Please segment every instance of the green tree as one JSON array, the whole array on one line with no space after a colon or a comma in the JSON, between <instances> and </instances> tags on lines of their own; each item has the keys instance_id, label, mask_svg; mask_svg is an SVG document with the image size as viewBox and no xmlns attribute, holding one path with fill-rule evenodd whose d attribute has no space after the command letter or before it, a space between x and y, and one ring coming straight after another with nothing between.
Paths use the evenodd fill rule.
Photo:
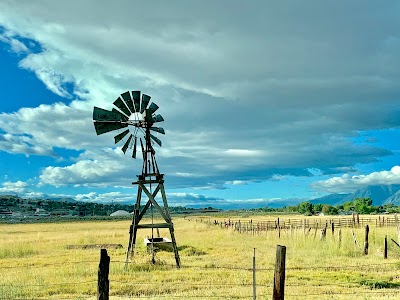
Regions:
<instances>
[{"instance_id":1,"label":"green tree","mask_svg":"<svg viewBox=\"0 0 400 300\"><path fill-rule=\"evenodd\" d=\"M320 203L316 204L314 204L313 207L314 212L318 212L317 211L321 212L324 205Z\"/></svg>"},{"instance_id":2,"label":"green tree","mask_svg":"<svg viewBox=\"0 0 400 300\"><path fill-rule=\"evenodd\" d=\"M309 202L303 202L298 205L298 212L302 214L306 214L308 215L313 213L313 205Z\"/></svg>"},{"instance_id":3,"label":"green tree","mask_svg":"<svg viewBox=\"0 0 400 300\"><path fill-rule=\"evenodd\" d=\"M369 213L373 210L372 206L372 202L373 202L371 198L357 198L353 200L354 206L356 212L361 214L365 214Z\"/></svg>"},{"instance_id":4,"label":"green tree","mask_svg":"<svg viewBox=\"0 0 400 300\"><path fill-rule=\"evenodd\" d=\"M348 201L350 202L345 202L343 205L343 210L346 211L353 211L355 210L354 203L353 201Z\"/></svg>"},{"instance_id":5,"label":"green tree","mask_svg":"<svg viewBox=\"0 0 400 300\"><path fill-rule=\"evenodd\" d=\"M322 207L322 213L324 213L326 215L337 215L338 213L338 209L335 207L331 205L327 204Z\"/></svg>"}]
</instances>

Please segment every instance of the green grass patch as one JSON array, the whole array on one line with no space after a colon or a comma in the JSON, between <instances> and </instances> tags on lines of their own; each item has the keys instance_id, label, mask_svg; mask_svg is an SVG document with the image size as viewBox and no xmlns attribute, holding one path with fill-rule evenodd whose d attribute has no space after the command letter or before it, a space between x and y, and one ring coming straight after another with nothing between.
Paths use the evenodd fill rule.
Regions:
<instances>
[{"instance_id":1,"label":"green grass patch","mask_svg":"<svg viewBox=\"0 0 400 300\"><path fill-rule=\"evenodd\" d=\"M9 244L1 246L0 247L0 259L13 258L21 258L29 256L38 254L38 251L31 246L27 244Z\"/></svg>"},{"instance_id":2,"label":"green grass patch","mask_svg":"<svg viewBox=\"0 0 400 300\"><path fill-rule=\"evenodd\" d=\"M398 283L382 280L361 280L359 283L364 286L366 286L370 288L371 289L391 289L398 288L400 287L400 283Z\"/></svg>"}]
</instances>

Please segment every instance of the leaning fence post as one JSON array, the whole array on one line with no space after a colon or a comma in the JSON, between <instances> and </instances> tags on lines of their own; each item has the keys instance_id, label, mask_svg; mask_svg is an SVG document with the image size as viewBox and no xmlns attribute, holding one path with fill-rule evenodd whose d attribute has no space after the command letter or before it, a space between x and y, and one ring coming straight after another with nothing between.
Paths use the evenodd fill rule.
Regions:
<instances>
[{"instance_id":1,"label":"leaning fence post","mask_svg":"<svg viewBox=\"0 0 400 300\"><path fill-rule=\"evenodd\" d=\"M368 255L369 239L369 225L367 224L365 228L365 234L364 249L364 255Z\"/></svg>"},{"instance_id":2,"label":"leaning fence post","mask_svg":"<svg viewBox=\"0 0 400 300\"><path fill-rule=\"evenodd\" d=\"M274 279L273 296L272 300L284 300L285 275L285 269L286 251L286 247L284 246L279 245L277 246L276 257L275 268Z\"/></svg>"},{"instance_id":3,"label":"leaning fence post","mask_svg":"<svg viewBox=\"0 0 400 300\"><path fill-rule=\"evenodd\" d=\"M108 256L107 251L106 249L101 249L100 256L100 260L98 272L98 279L97 296L97 300L108 300L109 298L109 277L108 279L109 271L110 257Z\"/></svg>"}]
</instances>

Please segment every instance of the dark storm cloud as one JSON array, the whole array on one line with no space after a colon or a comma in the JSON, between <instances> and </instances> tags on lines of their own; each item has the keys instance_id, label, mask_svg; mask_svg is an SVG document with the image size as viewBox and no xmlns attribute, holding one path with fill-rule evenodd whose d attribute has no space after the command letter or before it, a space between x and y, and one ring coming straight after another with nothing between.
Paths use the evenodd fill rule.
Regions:
<instances>
[{"instance_id":1,"label":"dark storm cloud","mask_svg":"<svg viewBox=\"0 0 400 300\"><path fill-rule=\"evenodd\" d=\"M311 176L309 169L317 169L326 174L340 174L345 170L353 170L359 164L375 163L379 158L392 154L390 150L370 145L358 145L352 140L364 131L399 128L400 117L400 70L399 3L394 1L382 3L359 1L346 2L328 1L275 2L207 1L197 2L177 1L161 2L154 6L147 2L120 2L118 6L110 2L87 1L81 2L40 1L30 2L9 1L0 4L0 22L8 38L28 37L42 46L42 53L29 53L21 62L21 67L31 70L55 93L62 93L65 82L72 82L74 90L69 93L82 99L64 108L87 120L82 125L75 119L67 131L68 118L60 111L61 123L47 130L50 137L65 131L61 146L87 150L85 160L64 168L50 167L43 170L42 182L55 185L67 182L74 184L118 184L115 178L129 178L130 173L121 162L116 169L107 168L107 172L87 172L116 156L99 154L98 145L111 146L112 135L96 139L90 124L90 110L95 105L111 110L111 104L120 93L129 89L140 89L151 95L164 117L167 135L163 138L163 148L158 150L160 164L176 187L196 187L225 188L224 182L269 180L276 175ZM39 126L24 126L23 121L29 110L3 116L20 124L13 128L0 122L1 130L15 134L27 131L38 145L51 149L51 140L41 137Z\"/></svg>"}]
</instances>

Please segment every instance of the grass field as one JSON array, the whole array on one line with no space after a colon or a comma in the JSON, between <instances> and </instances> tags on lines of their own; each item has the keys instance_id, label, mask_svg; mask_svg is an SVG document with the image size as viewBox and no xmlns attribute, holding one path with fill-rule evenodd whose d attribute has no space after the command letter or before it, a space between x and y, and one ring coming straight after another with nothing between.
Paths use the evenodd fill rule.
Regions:
<instances>
[{"instance_id":1,"label":"grass field","mask_svg":"<svg viewBox=\"0 0 400 300\"><path fill-rule=\"evenodd\" d=\"M340 247L336 230L334 236L329 230L325 241L321 241L311 233L306 235L302 229L283 230L279 239L276 230L256 234L235 232L232 228L226 229L211 224L216 218L187 218L180 217L174 219L175 230L182 266L181 270L176 268L173 252L157 252L155 265L150 264L150 257L143 243L143 238L151 234L150 230L140 230L134 261L125 268L125 249L128 237L129 220L89 222L0 225L0 299L95 299L100 249L67 249L67 245L104 244L122 244L124 249L107 249L111 258L110 269L110 299L252 299L252 265L253 249L256 248L257 299L271 299L276 248L278 244L287 246L285 299L398 299L400 295L400 250L389 238L397 239L397 227L375 227L375 222L370 222L369 255L363 255L364 228L343 228ZM389 239L389 259L383 259L384 235ZM353 244L352 229L360 245ZM273 217L259 216L252 218L254 222L258 219L267 219ZM167 231L160 230L162 236L170 237Z\"/></svg>"}]
</instances>

